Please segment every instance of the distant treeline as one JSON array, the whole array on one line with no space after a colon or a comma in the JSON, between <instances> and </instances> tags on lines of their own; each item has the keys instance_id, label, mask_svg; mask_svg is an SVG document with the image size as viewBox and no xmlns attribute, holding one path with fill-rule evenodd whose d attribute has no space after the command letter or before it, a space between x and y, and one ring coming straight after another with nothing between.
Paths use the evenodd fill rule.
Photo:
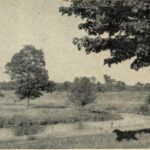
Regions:
<instances>
[{"instance_id":1,"label":"distant treeline","mask_svg":"<svg viewBox=\"0 0 150 150\"><path fill-rule=\"evenodd\" d=\"M91 82L94 84L98 92L116 91L150 91L150 83L146 83L144 84L139 82L134 85L127 85L125 82L116 80L117 79L112 79L110 76L106 75L104 75L104 81L106 82L102 83L96 80L96 78L94 77L90 77ZM53 81L48 81L48 82L42 89L42 90L47 92L62 91L70 91L72 86L74 83L75 82L65 81L61 83ZM8 82L0 82L0 90L15 90L16 86L16 83L12 81Z\"/></svg>"},{"instance_id":2,"label":"distant treeline","mask_svg":"<svg viewBox=\"0 0 150 150\"><path fill-rule=\"evenodd\" d=\"M106 82L102 83L98 81L97 82L95 77L91 77L90 79L91 81L95 86L98 92L117 91L150 91L150 83L148 83L144 84L139 82L134 85L128 85L124 82L122 81L118 81L114 79L113 79L109 76L108 75L104 75L104 81ZM62 83L55 82L53 81L49 81L46 87L45 86L45 90L49 92L58 91L69 91L73 88L71 88L74 83L75 82L66 81Z\"/></svg>"}]
</instances>

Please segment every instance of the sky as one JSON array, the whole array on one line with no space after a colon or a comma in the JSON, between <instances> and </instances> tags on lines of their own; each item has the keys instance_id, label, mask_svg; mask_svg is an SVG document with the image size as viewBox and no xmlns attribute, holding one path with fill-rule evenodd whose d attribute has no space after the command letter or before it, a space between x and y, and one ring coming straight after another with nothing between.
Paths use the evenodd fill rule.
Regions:
<instances>
[{"instance_id":1,"label":"sky","mask_svg":"<svg viewBox=\"0 0 150 150\"><path fill-rule=\"evenodd\" d=\"M87 77L95 76L98 81L103 82L103 75L106 74L110 75L112 78L123 81L129 84L134 84L138 82L147 83L145 82L150 82L150 67L145 68L138 71L131 70L130 67L131 60L121 63L123 64L113 65L110 69L107 65L103 66L103 60L108 56L107 52L99 54L94 54L86 55L84 50L80 51L77 50L77 47L72 44L73 37L81 37L87 34L83 31L78 29L78 25L81 21L80 18L77 18L65 16L61 16L58 10L60 6L66 5L66 2L59 0L0 0L0 52L1 56L0 63L0 81L7 81L10 79L8 75L4 73L5 71L5 64L10 60L12 56L26 45L30 44L35 46L38 49L43 49L45 56L46 63L46 67L49 73L50 80L53 80L58 82L62 82L66 80L72 81L75 77L80 76L89 76Z\"/></svg>"}]
</instances>

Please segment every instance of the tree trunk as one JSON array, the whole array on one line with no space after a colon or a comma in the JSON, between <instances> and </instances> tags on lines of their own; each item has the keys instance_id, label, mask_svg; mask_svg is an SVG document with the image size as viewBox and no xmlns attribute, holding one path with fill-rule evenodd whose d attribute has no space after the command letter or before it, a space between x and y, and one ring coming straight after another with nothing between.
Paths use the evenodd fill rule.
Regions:
<instances>
[{"instance_id":1,"label":"tree trunk","mask_svg":"<svg viewBox=\"0 0 150 150\"><path fill-rule=\"evenodd\" d=\"M27 99L27 108L29 108L30 103L30 99L28 97Z\"/></svg>"}]
</instances>

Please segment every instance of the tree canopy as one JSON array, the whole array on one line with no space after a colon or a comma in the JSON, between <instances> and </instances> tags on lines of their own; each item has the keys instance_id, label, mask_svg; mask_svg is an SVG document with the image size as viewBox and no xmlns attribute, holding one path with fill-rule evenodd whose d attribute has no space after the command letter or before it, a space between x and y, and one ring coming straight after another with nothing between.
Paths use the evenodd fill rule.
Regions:
<instances>
[{"instance_id":1,"label":"tree canopy","mask_svg":"<svg viewBox=\"0 0 150 150\"><path fill-rule=\"evenodd\" d=\"M79 29L85 30L89 35L84 37L78 38L74 38L73 43L78 46L79 51L83 47L88 55L91 52L98 53L102 51L106 51L106 50L110 52L110 57L104 59L104 64L108 64L109 66L120 63L125 60L133 58L131 65L132 69L138 70L143 67L146 67L150 65L150 0L68 0L71 4L68 6L63 6L58 9L63 14L61 15L67 14L70 16L74 15L83 19L83 21L79 25ZM104 38L103 34L107 34L108 36Z\"/></svg>"},{"instance_id":2,"label":"tree canopy","mask_svg":"<svg viewBox=\"0 0 150 150\"><path fill-rule=\"evenodd\" d=\"M34 99L39 96L42 95L41 91L43 87L46 83L47 85L48 77L48 73L46 69L45 68L45 63L43 51L41 50L36 49L34 46L30 45L26 45L26 46L12 57L11 61L6 64L6 73L8 73L13 81L16 81L17 85L15 93L19 95L21 99L26 99L24 98L30 99Z\"/></svg>"}]
</instances>

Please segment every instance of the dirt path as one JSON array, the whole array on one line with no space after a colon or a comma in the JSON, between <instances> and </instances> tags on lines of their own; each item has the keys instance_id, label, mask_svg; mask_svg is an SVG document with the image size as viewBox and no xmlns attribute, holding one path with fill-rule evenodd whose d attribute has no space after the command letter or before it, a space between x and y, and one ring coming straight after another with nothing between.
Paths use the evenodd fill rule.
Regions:
<instances>
[{"instance_id":1,"label":"dirt path","mask_svg":"<svg viewBox=\"0 0 150 150\"><path fill-rule=\"evenodd\" d=\"M112 125L112 121L94 122L85 122L81 124L66 124L50 125L46 126L43 132L33 136L37 137L36 138L55 137L68 137L84 135L101 134L111 133L113 129L114 130L116 128L123 130L139 129L144 128L150 128L150 117L136 114L127 114L123 113L125 114L121 114L124 119L120 120L113 121L113 127ZM0 136L0 140L26 140L27 138L27 136L18 137L13 135L11 131L6 129L2 129L1 131L0 129L0 135L4 135L2 136Z\"/></svg>"}]
</instances>

